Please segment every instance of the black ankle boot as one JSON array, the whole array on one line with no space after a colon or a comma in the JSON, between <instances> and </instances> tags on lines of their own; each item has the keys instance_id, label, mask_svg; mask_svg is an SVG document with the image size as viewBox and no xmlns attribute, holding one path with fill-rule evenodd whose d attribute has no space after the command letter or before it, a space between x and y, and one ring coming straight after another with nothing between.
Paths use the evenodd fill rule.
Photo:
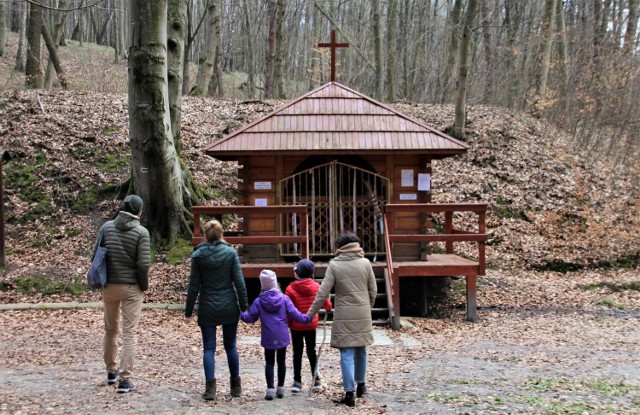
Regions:
<instances>
[{"instance_id":1,"label":"black ankle boot","mask_svg":"<svg viewBox=\"0 0 640 415\"><path fill-rule=\"evenodd\" d=\"M213 380L206 380L206 386L205 391L202 395L203 399L208 400L215 400L216 398L216 379L211 379Z\"/></svg>"},{"instance_id":2,"label":"black ankle boot","mask_svg":"<svg viewBox=\"0 0 640 415\"><path fill-rule=\"evenodd\" d=\"M362 382L357 384L356 395L359 399L360 398L365 394L367 389L366 390L365 382Z\"/></svg>"},{"instance_id":3,"label":"black ankle boot","mask_svg":"<svg viewBox=\"0 0 640 415\"><path fill-rule=\"evenodd\" d=\"M340 403L350 407L355 407L355 400L354 393L353 391L349 391L345 393L345 396L338 402Z\"/></svg>"}]
</instances>

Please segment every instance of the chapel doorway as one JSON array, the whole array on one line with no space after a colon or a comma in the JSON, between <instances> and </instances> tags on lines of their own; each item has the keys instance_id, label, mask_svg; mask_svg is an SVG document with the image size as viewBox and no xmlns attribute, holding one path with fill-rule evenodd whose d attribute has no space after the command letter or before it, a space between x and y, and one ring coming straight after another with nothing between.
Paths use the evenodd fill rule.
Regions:
<instances>
[{"instance_id":1,"label":"chapel doorway","mask_svg":"<svg viewBox=\"0 0 640 415\"><path fill-rule=\"evenodd\" d=\"M325 158L311 157L301 164L294 174L281 180L279 184L279 202L284 205L295 204L306 204L309 209L309 255L314 258L331 257L334 253L334 243L337 236L344 231L352 231L359 237L366 256L372 258L383 256L385 252L384 244L383 209L389 198L390 187L388 178L374 172L372 167L360 157L354 156L348 158L349 164L337 158L327 162ZM295 216L287 223L281 223L282 234L299 234L299 219ZM282 246L281 256L295 255L298 249L293 244Z\"/></svg>"}]
</instances>

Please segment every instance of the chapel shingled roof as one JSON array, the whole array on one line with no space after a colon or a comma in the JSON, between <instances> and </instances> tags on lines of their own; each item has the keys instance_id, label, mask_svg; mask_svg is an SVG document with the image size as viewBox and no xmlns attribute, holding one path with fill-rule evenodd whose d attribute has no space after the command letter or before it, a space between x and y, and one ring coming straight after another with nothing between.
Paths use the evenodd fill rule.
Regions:
<instances>
[{"instance_id":1,"label":"chapel shingled roof","mask_svg":"<svg viewBox=\"0 0 640 415\"><path fill-rule=\"evenodd\" d=\"M336 82L329 82L277 109L273 112L226 136L204 149L208 155L226 160L258 153L268 155L300 153L317 154L357 154L394 153L429 154L436 158L464 153L468 147L465 143L409 117L369 97Z\"/></svg>"}]
</instances>

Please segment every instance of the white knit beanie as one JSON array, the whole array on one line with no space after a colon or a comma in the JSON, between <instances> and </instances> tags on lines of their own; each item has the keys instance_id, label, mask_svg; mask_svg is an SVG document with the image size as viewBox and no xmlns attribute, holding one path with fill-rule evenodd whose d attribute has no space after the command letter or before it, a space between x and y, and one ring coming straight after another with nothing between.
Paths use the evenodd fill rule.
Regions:
<instances>
[{"instance_id":1,"label":"white knit beanie","mask_svg":"<svg viewBox=\"0 0 640 415\"><path fill-rule=\"evenodd\" d=\"M277 288L277 278L275 272L271 270L266 269L261 271L260 276L259 275L262 290L265 291Z\"/></svg>"}]
</instances>

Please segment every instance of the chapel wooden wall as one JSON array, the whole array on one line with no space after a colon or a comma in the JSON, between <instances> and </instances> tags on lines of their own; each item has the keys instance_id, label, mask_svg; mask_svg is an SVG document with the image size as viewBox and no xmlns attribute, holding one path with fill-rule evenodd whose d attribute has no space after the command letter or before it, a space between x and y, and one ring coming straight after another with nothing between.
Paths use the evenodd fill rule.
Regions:
<instances>
[{"instance_id":1,"label":"chapel wooden wall","mask_svg":"<svg viewBox=\"0 0 640 415\"><path fill-rule=\"evenodd\" d=\"M280 156L265 156L248 157L238 160L238 205L255 206L257 201L271 205L278 205L278 184L281 179L291 176L308 156L304 155ZM417 191L417 180L419 172L431 174L431 159L423 155L404 154L402 155L371 155L363 156L376 172L390 180L389 203L431 203L431 192ZM423 215L408 213L401 213L388 225L393 228L393 233L422 233L432 226L430 220ZM240 224L240 230L249 235L272 235L277 233L280 228L275 215L253 215ZM249 245L240 252L243 262L262 263L282 262L276 245ZM395 243L394 248L394 260L405 261L424 259L427 253L427 248L416 243L404 244ZM413 170L413 186L402 186L402 170ZM407 195L415 195L415 200L406 200ZM268 182L271 186L264 186ZM256 186L257 181L261 186Z\"/></svg>"}]
</instances>

